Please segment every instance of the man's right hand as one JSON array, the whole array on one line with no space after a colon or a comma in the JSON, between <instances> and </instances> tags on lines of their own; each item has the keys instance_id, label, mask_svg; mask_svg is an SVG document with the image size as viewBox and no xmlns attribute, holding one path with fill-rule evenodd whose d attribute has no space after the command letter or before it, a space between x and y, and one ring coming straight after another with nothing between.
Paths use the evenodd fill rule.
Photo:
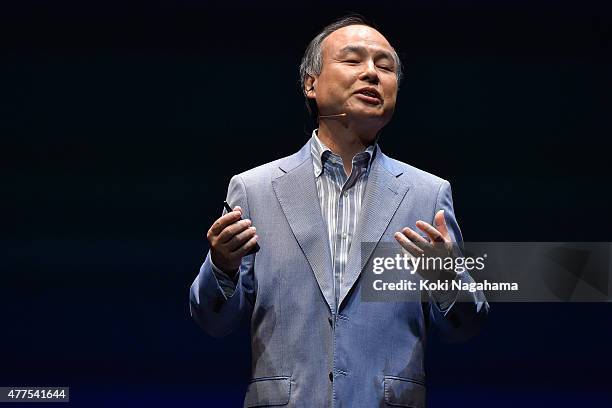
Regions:
<instances>
[{"instance_id":1,"label":"man's right hand","mask_svg":"<svg viewBox=\"0 0 612 408\"><path fill-rule=\"evenodd\" d=\"M242 212L241 207L237 206L232 211L222 216L215 221L207 233L207 238L210 244L211 258L214 265L222 271L233 277L238 270L243 256L247 254L255 245L258 238L255 227L251 226L251 221L248 219L240 220Z\"/></svg>"}]
</instances>

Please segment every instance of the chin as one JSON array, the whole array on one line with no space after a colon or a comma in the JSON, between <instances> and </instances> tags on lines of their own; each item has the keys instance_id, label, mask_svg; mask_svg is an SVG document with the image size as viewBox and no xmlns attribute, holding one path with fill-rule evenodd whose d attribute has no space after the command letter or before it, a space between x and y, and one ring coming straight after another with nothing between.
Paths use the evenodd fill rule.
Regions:
<instances>
[{"instance_id":1,"label":"chin","mask_svg":"<svg viewBox=\"0 0 612 408\"><path fill-rule=\"evenodd\" d=\"M381 109L367 109L365 110L361 110L352 112L352 116L364 119L365 120L370 120L378 122L376 123L384 122L388 122L391 116L388 112L386 112Z\"/></svg>"}]
</instances>

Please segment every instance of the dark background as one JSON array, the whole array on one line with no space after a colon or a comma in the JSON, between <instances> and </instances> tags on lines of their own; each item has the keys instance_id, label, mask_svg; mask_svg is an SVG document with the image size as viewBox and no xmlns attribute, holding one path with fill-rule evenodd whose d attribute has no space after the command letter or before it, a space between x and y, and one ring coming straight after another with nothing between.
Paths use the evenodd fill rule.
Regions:
<instances>
[{"instance_id":1,"label":"dark background","mask_svg":"<svg viewBox=\"0 0 612 408\"><path fill-rule=\"evenodd\" d=\"M400 53L406 67L395 116L381 137L381 148L392 156L452 181L457 216L467 241L610 241L611 213L609 138L612 134L612 9L603 2L509 1L322 2L284 3L173 1L16 2L0 8L0 135L1 226L0 385L70 385L73 406L240 406L249 374L248 330L220 339L210 339L188 317L188 289L206 253L205 231L219 214L231 175L296 151L305 143L303 100L298 87L297 65L308 42L325 24L349 11L359 11L375 22ZM493 304L490 321L479 337L462 344L430 343L428 362L428 399L431 407L604 406L612 402L612 304Z\"/></svg>"}]
</instances>

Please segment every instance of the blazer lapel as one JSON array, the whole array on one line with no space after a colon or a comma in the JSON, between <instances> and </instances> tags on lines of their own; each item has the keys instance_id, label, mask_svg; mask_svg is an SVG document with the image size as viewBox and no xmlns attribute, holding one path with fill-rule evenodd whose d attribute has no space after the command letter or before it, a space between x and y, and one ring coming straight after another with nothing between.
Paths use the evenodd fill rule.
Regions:
<instances>
[{"instance_id":1,"label":"blazer lapel","mask_svg":"<svg viewBox=\"0 0 612 408\"><path fill-rule=\"evenodd\" d=\"M327 237L327 228L322 218L319 199L315 181L309 141L299 152L280 163L281 175L272 180L273 189L288 222L294 234L314 273L316 280L331 312L335 309L332 278L331 255Z\"/></svg>"},{"instance_id":2,"label":"blazer lapel","mask_svg":"<svg viewBox=\"0 0 612 408\"><path fill-rule=\"evenodd\" d=\"M344 300L355 283L370 257L376 245L368 245L363 254L361 242L378 243L409 188L408 184L403 180L401 184L398 178L403 172L394 169L387 157L379 151L373 162L368 179L364 198L359 219L349 252L347 263L340 290L339 306L341 306Z\"/></svg>"}]
</instances>

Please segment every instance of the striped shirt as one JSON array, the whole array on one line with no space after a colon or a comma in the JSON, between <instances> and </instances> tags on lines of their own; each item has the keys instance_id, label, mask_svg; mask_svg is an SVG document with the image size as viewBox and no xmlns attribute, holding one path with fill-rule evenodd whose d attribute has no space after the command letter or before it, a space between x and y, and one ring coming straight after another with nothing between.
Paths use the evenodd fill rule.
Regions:
<instances>
[{"instance_id":1,"label":"striped shirt","mask_svg":"<svg viewBox=\"0 0 612 408\"><path fill-rule=\"evenodd\" d=\"M327 227L328 239L332 260L334 291L337 311L341 284L347 263L350 246L357 226L369 172L374 157L376 153L376 145L371 145L353 157L351 174L347 176L344 169L342 158L333 152L320 141L315 128L311 140L311 152L313 161L314 173L323 219Z\"/></svg>"}]
</instances>

